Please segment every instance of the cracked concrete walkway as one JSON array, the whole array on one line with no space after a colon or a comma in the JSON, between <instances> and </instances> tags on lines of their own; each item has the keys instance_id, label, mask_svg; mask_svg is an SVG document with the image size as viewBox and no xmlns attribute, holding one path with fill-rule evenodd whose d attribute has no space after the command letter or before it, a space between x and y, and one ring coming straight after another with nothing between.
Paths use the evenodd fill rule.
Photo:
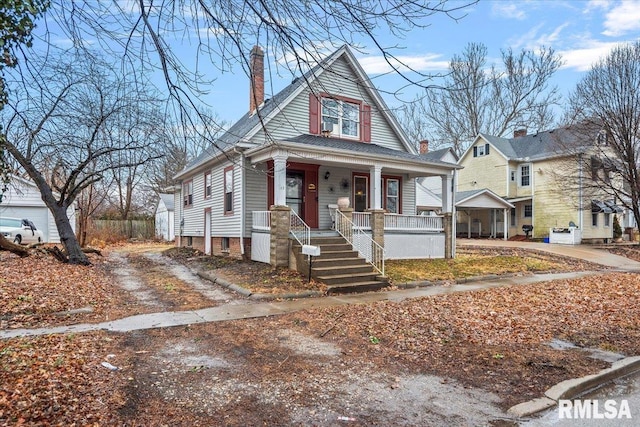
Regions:
<instances>
[{"instance_id":1,"label":"cracked concrete walkway","mask_svg":"<svg viewBox=\"0 0 640 427\"><path fill-rule=\"evenodd\" d=\"M459 284L426 287L371 293L353 294L292 300L244 304L232 303L214 307L190 311L162 312L137 315L111 321L93 324L82 324L45 328L0 330L0 339L5 339L24 336L73 333L101 330L120 332L213 322L273 316L309 309L381 301L401 301L411 298L477 290L562 279L577 278L600 273L596 271L526 275L508 277L479 281L471 281Z\"/></svg>"}]
</instances>

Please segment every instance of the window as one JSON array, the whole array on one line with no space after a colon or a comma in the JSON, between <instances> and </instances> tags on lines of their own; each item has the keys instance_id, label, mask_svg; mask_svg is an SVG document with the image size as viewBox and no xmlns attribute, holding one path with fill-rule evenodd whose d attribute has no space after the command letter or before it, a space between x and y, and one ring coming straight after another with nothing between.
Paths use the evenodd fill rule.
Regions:
<instances>
[{"instance_id":1,"label":"window","mask_svg":"<svg viewBox=\"0 0 640 427\"><path fill-rule=\"evenodd\" d=\"M592 213L592 225L593 227L597 227L598 225L598 213Z\"/></svg>"},{"instance_id":2,"label":"window","mask_svg":"<svg viewBox=\"0 0 640 427\"><path fill-rule=\"evenodd\" d=\"M188 207L192 206L193 202L193 182L192 180L184 182L183 185L183 203L184 207Z\"/></svg>"},{"instance_id":3,"label":"window","mask_svg":"<svg viewBox=\"0 0 640 427\"><path fill-rule=\"evenodd\" d=\"M329 130L331 134L340 137L344 137L359 138L360 122L360 105L358 104L336 99L327 98L323 98L321 102L322 111L321 122L322 124L321 131L325 131Z\"/></svg>"},{"instance_id":4,"label":"window","mask_svg":"<svg viewBox=\"0 0 640 427\"><path fill-rule=\"evenodd\" d=\"M211 194L212 188L212 183L211 172L206 172L204 176L204 187L205 185L204 192L204 197L206 198L210 198L212 193Z\"/></svg>"},{"instance_id":5,"label":"window","mask_svg":"<svg viewBox=\"0 0 640 427\"><path fill-rule=\"evenodd\" d=\"M516 208L511 208L510 212L511 216L511 226L513 227L517 226L517 219L516 212Z\"/></svg>"},{"instance_id":6,"label":"window","mask_svg":"<svg viewBox=\"0 0 640 427\"><path fill-rule=\"evenodd\" d=\"M400 183L399 179L393 178L386 178L384 187L386 196L385 199L385 209L390 213L400 213L400 208L399 204L400 196Z\"/></svg>"},{"instance_id":7,"label":"window","mask_svg":"<svg viewBox=\"0 0 640 427\"><path fill-rule=\"evenodd\" d=\"M524 187L525 186L529 186L530 184L530 165L522 165L520 168L520 185Z\"/></svg>"},{"instance_id":8,"label":"window","mask_svg":"<svg viewBox=\"0 0 640 427\"><path fill-rule=\"evenodd\" d=\"M610 218L611 214L607 213L605 213L604 216L604 226L606 227L610 227Z\"/></svg>"},{"instance_id":9,"label":"window","mask_svg":"<svg viewBox=\"0 0 640 427\"><path fill-rule=\"evenodd\" d=\"M368 176L360 175L353 175L353 189L354 211L359 212L363 212L367 210L369 206L368 195L369 187L369 183Z\"/></svg>"},{"instance_id":10,"label":"window","mask_svg":"<svg viewBox=\"0 0 640 427\"><path fill-rule=\"evenodd\" d=\"M516 182L516 172L515 170L511 170L510 173L510 181L512 182Z\"/></svg>"},{"instance_id":11,"label":"window","mask_svg":"<svg viewBox=\"0 0 640 427\"><path fill-rule=\"evenodd\" d=\"M224 210L225 214L229 214L233 213L233 165L224 169Z\"/></svg>"},{"instance_id":12,"label":"window","mask_svg":"<svg viewBox=\"0 0 640 427\"><path fill-rule=\"evenodd\" d=\"M221 240L221 251L223 251L228 252L230 248L230 241L229 237L222 237Z\"/></svg>"},{"instance_id":13,"label":"window","mask_svg":"<svg viewBox=\"0 0 640 427\"><path fill-rule=\"evenodd\" d=\"M490 153L489 144L487 143L483 145L474 146L473 149L473 156L476 157L488 155Z\"/></svg>"},{"instance_id":14,"label":"window","mask_svg":"<svg viewBox=\"0 0 640 427\"><path fill-rule=\"evenodd\" d=\"M526 205L524 205L524 217L526 218L530 218L533 216L532 213L532 205L528 204Z\"/></svg>"}]
</instances>

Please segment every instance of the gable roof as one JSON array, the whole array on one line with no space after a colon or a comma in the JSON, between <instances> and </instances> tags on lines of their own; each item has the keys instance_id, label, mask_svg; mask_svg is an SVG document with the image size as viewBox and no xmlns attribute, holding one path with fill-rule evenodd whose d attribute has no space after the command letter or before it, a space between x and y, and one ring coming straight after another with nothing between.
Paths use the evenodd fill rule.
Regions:
<instances>
[{"instance_id":1,"label":"gable roof","mask_svg":"<svg viewBox=\"0 0 640 427\"><path fill-rule=\"evenodd\" d=\"M487 195L505 208L512 208L515 206L489 189L485 188L480 189L463 191L456 192L454 197L456 206L460 205L466 202L469 202L478 197L483 195Z\"/></svg>"},{"instance_id":2,"label":"gable roof","mask_svg":"<svg viewBox=\"0 0 640 427\"><path fill-rule=\"evenodd\" d=\"M160 200L165 206L168 211L174 211L174 194L163 193L159 193Z\"/></svg>"},{"instance_id":3,"label":"gable roof","mask_svg":"<svg viewBox=\"0 0 640 427\"><path fill-rule=\"evenodd\" d=\"M480 138L493 146L497 150L508 160L523 161L530 161L541 160L569 154L574 152L575 148L585 144L577 131L573 131L571 127L564 127L540 132L515 138L504 138L480 133L471 145L461 157L461 159L465 157L476 144Z\"/></svg>"},{"instance_id":4,"label":"gable roof","mask_svg":"<svg viewBox=\"0 0 640 427\"><path fill-rule=\"evenodd\" d=\"M183 170L177 174L175 178L180 178L207 161L214 159L242 143L246 143L272 119L290 102L306 88L328 70L334 62L343 56L359 78L358 83L371 97L377 105L379 112L385 117L406 150L410 153L416 153L416 149L410 142L395 117L371 82L349 47L345 44L300 77L295 78L289 85L259 106L255 113L248 112L236 122L220 137L215 141L213 146L207 149L203 153L187 164Z\"/></svg>"},{"instance_id":5,"label":"gable roof","mask_svg":"<svg viewBox=\"0 0 640 427\"><path fill-rule=\"evenodd\" d=\"M443 148L437 150L429 151L426 153L420 154L420 156L426 159L430 159L441 160L449 153L454 157L455 161L459 161L459 157L451 147Z\"/></svg>"}]
</instances>

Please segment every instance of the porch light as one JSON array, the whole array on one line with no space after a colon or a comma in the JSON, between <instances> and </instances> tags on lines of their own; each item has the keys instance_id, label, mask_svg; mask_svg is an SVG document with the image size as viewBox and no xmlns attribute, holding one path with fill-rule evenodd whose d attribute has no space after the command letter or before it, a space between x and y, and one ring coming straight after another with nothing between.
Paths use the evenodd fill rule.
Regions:
<instances>
[{"instance_id":1,"label":"porch light","mask_svg":"<svg viewBox=\"0 0 640 427\"><path fill-rule=\"evenodd\" d=\"M330 178L330 171L326 171L325 176L324 174L324 179L327 180Z\"/></svg>"}]
</instances>

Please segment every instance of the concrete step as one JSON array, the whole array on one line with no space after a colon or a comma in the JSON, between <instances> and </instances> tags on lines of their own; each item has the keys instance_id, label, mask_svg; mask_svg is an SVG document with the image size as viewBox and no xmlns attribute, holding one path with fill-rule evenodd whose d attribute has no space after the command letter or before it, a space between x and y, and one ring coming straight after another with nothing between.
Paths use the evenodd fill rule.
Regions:
<instances>
[{"instance_id":1,"label":"concrete step","mask_svg":"<svg viewBox=\"0 0 640 427\"><path fill-rule=\"evenodd\" d=\"M371 271L368 273L360 273L330 274L314 276L314 278L328 285L334 285L354 283L361 282L367 282L376 281L379 274L376 272Z\"/></svg>"},{"instance_id":2,"label":"concrete step","mask_svg":"<svg viewBox=\"0 0 640 427\"><path fill-rule=\"evenodd\" d=\"M321 256L314 258L314 264L318 260L326 260L340 258L344 259L345 258L358 258L358 252L353 250L345 251L326 251L321 249Z\"/></svg>"},{"instance_id":3,"label":"concrete step","mask_svg":"<svg viewBox=\"0 0 640 427\"><path fill-rule=\"evenodd\" d=\"M312 265L313 268L328 268L341 269L348 266L361 266L365 265L371 267L364 258L353 257L339 258L324 258L320 257L314 258Z\"/></svg>"},{"instance_id":4,"label":"concrete step","mask_svg":"<svg viewBox=\"0 0 640 427\"><path fill-rule=\"evenodd\" d=\"M376 291L384 288L389 286L388 282L382 281L364 281L360 282L354 282L342 284L330 285L327 286L327 294L337 294L352 293L365 292Z\"/></svg>"},{"instance_id":5,"label":"concrete step","mask_svg":"<svg viewBox=\"0 0 640 427\"><path fill-rule=\"evenodd\" d=\"M335 237L313 237L312 235L311 240L311 244L314 245L340 244L344 244L347 242L346 241L343 237L339 236Z\"/></svg>"},{"instance_id":6,"label":"concrete step","mask_svg":"<svg viewBox=\"0 0 640 427\"><path fill-rule=\"evenodd\" d=\"M326 277L337 276L337 275L369 273L373 272L373 269L371 265L365 262L357 265L331 266L326 265L324 266L312 266L312 274L314 277L318 277L322 276Z\"/></svg>"}]
</instances>

